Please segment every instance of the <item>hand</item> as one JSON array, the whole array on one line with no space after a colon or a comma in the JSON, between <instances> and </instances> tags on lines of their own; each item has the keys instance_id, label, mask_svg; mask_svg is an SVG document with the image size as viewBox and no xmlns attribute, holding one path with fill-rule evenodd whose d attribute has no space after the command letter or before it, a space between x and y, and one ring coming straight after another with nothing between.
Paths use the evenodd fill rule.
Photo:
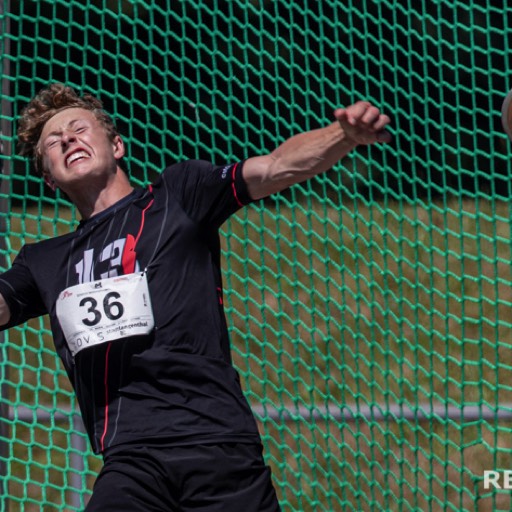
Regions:
<instances>
[{"instance_id":1,"label":"hand","mask_svg":"<svg viewBox=\"0 0 512 512\"><path fill-rule=\"evenodd\" d=\"M386 115L381 114L380 110L376 107L365 101L360 101L348 107L336 109L334 115L347 137L357 144L372 144L376 142L391 142L391 134L384 129L390 122L390 118Z\"/></svg>"}]
</instances>

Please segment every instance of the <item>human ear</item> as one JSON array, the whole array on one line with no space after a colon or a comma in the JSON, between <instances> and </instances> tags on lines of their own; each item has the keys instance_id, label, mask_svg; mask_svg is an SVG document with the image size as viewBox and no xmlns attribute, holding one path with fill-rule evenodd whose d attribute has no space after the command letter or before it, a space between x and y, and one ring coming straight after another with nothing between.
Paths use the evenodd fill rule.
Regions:
<instances>
[{"instance_id":1,"label":"human ear","mask_svg":"<svg viewBox=\"0 0 512 512\"><path fill-rule=\"evenodd\" d=\"M48 172L44 172L43 175L44 180L46 184L54 193L57 187L55 182L53 178Z\"/></svg>"},{"instance_id":2,"label":"human ear","mask_svg":"<svg viewBox=\"0 0 512 512\"><path fill-rule=\"evenodd\" d=\"M113 140L112 142L114 151L114 156L116 160L120 160L125 154L125 148L124 143L122 139L119 135L116 135Z\"/></svg>"}]
</instances>

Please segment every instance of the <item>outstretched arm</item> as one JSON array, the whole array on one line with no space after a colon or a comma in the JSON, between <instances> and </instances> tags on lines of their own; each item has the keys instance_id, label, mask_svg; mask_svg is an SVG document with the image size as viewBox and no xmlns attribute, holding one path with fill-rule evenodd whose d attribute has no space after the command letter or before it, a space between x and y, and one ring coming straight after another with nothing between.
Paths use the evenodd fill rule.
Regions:
<instances>
[{"instance_id":1,"label":"outstretched arm","mask_svg":"<svg viewBox=\"0 0 512 512\"><path fill-rule=\"evenodd\" d=\"M334 111L335 122L326 127L302 133L294 136L284 142L268 155L250 158L244 164L243 175L248 187L249 195L255 200L271 195L328 170L337 162L358 145L366 145L378 142L389 142L392 136L384 129L390 123L390 118L368 102L361 101L344 109L340 108Z\"/></svg>"}]
</instances>

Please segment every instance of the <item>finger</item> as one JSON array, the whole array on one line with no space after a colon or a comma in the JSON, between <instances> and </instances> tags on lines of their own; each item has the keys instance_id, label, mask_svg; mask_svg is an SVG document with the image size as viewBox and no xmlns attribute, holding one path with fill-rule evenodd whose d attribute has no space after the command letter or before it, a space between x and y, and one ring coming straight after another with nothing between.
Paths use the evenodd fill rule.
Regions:
<instances>
[{"instance_id":1,"label":"finger","mask_svg":"<svg viewBox=\"0 0 512 512\"><path fill-rule=\"evenodd\" d=\"M389 116L380 113L380 110L375 107L368 102L360 101L355 104L350 106L345 109L339 108L334 111L334 116L339 123L348 123L352 125L356 125L360 122L364 123L370 131L374 133L378 142L389 142L393 139L391 135L388 131L384 130L391 120Z\"/></svg>"},{"instance_id":2,"label":"finger","mask_svg":"<svg viewBox=\"0 0 512 512\"><path fill-rule=\"evenodd\" d=\"M353 126L362 120L369 108L371 108L371 104L366 101L359 101L347 108L347 114L348 120Z\"/></svg>"},{"instance_id":3,"label":"finger","mask_svg":"<svg viewBox=\"0 0 512 512\"><path fill-rule=\"evenodd\" d=\"M334 111L334 116L336 120L340 122L347 121L347 113L346 109L340 108L339 108Z\"/></svg>"},{"instance_id":4,"label":"finger","mask_svg":"<svg viewBox=\"0 0 512 512\"><path fill-rule=\"evenodd\" d=\"M357 124L357 123L364 114L366 110L370 105L368 102L364 102L360 101L344 109L336 109L334 113L335 118L340 122L347 122L353 125Z\"/></svg>"},{"instance_id":5,"label":"finger","mask_svg":"<svg viewBox=\"0 0 512 512\"><path fill-rule=\"evenodd\" d=\"M379 132L383 130L390 122L391 120L389 116L382 114L380 114L378 118L374 123L373 127L375 131Z\"/></svg>"},{"instance_id":6,"label":"finger","mask_svg":"<svg viewBox=\"0 0 512 512\"><path fill-rule=\"evenodd\" d=\"M379 109L373 106L369 106L364 113L361 118L361 122L362 122L368 125L371 125L372 129L374 124L378 121L380 116L380 112Z\"/></svg>"}]
</instances>

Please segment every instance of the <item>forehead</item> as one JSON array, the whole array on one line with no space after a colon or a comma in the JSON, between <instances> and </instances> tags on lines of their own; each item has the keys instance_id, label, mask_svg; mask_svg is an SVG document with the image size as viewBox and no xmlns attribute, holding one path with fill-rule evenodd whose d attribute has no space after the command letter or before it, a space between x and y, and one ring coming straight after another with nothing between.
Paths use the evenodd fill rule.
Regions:
<instances>
[{"instance_id":1,"label":"forehead","mask_svg":"<svg viewBox=\"0 0 512 512\"><path fill-rule=\"evenodd\" d=\"M50 134L55 132L56 133L60 132L69 127L76 122L81 121L86 121L90 123L98 122L96 117L92 111L80 108L68 108L57 113L46 122L41 133L40 140L42 140Z\"/></svg>"}]
</instances>

